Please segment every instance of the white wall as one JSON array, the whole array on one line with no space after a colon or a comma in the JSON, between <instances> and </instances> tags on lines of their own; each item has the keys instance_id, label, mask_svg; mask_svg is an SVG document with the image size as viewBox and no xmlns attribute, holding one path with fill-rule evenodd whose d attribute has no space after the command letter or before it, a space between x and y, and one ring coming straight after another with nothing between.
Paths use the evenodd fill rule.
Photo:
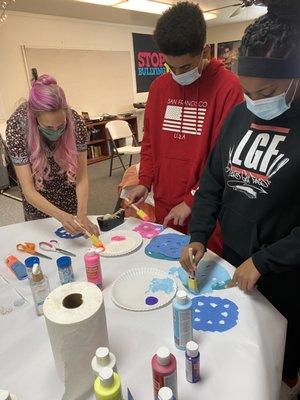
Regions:
<instances>
[{"instance_id":1,"label":"white wall","mask_svg":"<svg viewBox=\"0 0 300 400\"><path fill-rule=\"evenodd\" d=\"M135 78L134 63L132 48L132 32L145 33L152 33L153 29L147 27L111 24L76 19L21 13L9 13L6 23L0 25L0 99L2 98L3 106L0 105L0 120L8 117L14 110L19 100L27 97L28 91L27 77L21 49L21 44L28 47L45 48L96 50L130 51L132 55L132 74ZM245 28L250 24L247 22L208 28L208 44L241 39ZM135 79L133 89L134 101L146 101L147 93L136 94Z\"/></svg>"},{"instance_id":2,"label":"white wall","mask_svg":"<svg viewBox=\"0 0 300 400\"><path fill-rule=\"evenodd\" d=\"M96 50L129 51L132 53L132 73L135 77L132 47L132 32L143 33L152 33L153 29L138 26L134 26L111 24L68 18L46 16L22 13L10 13L5 24L0 24L0 95L3 99L4 115L7 118L14 110L18 101L22 98L26 98L28 93L28 86L26 72L21 49L21 44L28 47L45 48ZM145 101L147 98L147 93L136 94L136 87L133 87L134 101Z\"/></svg>"},{"instance_id":3,"label":"white wall","mask_svg":"<svg viewBox=\"0 0 300 400\"><path fill-rule=\"evenodd\" d=\"M232 24L228 24L220 26L209 28L208 27L207 38L207 42L210 43L214 43L230 41L239 40L241 39L247 26L252 22L248 21L246 22Z\"/></svg>"}]
</instances>

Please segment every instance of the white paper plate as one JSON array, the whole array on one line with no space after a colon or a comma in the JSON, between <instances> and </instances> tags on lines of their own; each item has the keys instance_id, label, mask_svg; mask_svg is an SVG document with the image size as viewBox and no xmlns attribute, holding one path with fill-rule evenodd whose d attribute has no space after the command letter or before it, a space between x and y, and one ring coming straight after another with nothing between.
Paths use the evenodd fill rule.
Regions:
<instances>
[{"instance_id":1,"label":"white paper plate","mask_svg":"<svg viewBox=\"0 0 300 400\"><path fill-rule=\"evenodd\" d=\"M106 257L112 257L124 255L132 252L141 246L143 239L139 233L127 230L115 230L101 234L100 238L102 242L103 242L105 246L105 251L101 252L101 256ZM127 238L122 241L112 241L111 238L121 236Z\"/></svg>"},{"instance_id":2,"label":"white paper plate","mask_svg":"<svg viewBox=\"0 0 300 400\"><path fill-rule=\"evenodd\" d=\"M175 295L177 290L177 286L174 279L164 271L155 268L147 267L142 267L129 270L122 274L113 284L111 292L113 302L121 308L133 311L148 311L162 307L171 302ZM146 301L149 303L150 297L156 301L157 300L156 304L147 304Z\"/></svg>"}]
</instances>

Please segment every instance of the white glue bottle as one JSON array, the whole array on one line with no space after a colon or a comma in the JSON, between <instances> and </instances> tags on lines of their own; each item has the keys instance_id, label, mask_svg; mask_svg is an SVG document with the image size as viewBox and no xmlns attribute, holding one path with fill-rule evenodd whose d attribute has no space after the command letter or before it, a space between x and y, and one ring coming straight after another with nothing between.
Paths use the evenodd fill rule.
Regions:
<instances>
[{"instance_id":1,"label":"white glue bottle","mask_svg":"<svg viewBox=\"0 0 300 400\"><path fill-rule=\"evenodd\" d=\"M173 400L174 398L172 390L168 387L164 387L160 389L158 393L158 400Z\"/></svg>"},{"instance_id":2,"label":"white glue bottle","mask_svg":"<svg viewBox=\"0 0 300 400\"><path fill-rule=\"evenodd\" d=\"M117 372L116 359L115 355L109 351L110 350L106 347L99 347L96 351L95 355L92 360L91 364L95 377L99 377L99 373L102 368L107 367L111 368L114 372Z\"/></svg>"},{"instance_id":3,"label":"white glue bottle","mask_svg":"<svg viewBox=\"0 0 300 400\"><path fill-rule=\"evenodd\" d=\"M18 400L16 396L16 395L13 394L6 390L0 390L0 400Z\"/></svg>"},{"instance_id":4,"label":"white glue bottle","mask_svg":"<svg viewBox=\"0 0 300 400\"><path fill-rule=\"evenodd\" d=\"M174 339L176 347L182 350L186 350L186 344L193 339L192 314L192 303L186 292L183 290L179 290L177 293L175 298L172 303L173 313Z\"/></svg>"}]
</instances>

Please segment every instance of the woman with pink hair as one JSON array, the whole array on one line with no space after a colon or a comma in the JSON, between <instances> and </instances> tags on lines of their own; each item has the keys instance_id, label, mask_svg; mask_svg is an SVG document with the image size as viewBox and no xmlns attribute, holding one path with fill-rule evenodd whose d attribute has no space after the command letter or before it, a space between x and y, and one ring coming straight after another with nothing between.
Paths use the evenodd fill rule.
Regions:
<instances>
[{"instance_id":1,"label":"woman with pink hair","mask_svg":"<svg viewBox=\"0 0 300 400\"><path fill-rule=\"evenodd\" d=\"M29 100L18 107L8 121L6 131L8 151L15 168L22 194L25 220L33 220L51 216L60 221L66 230L73 234L77 233L80 228L74 221L75 214L87 231L99 234L98 228L87 218L88 186L87 163L87 129L77 113L68 106L64 92L53 77L46 75L41 75L32 85L29 95Z\"/></svg>"}]
</instances>

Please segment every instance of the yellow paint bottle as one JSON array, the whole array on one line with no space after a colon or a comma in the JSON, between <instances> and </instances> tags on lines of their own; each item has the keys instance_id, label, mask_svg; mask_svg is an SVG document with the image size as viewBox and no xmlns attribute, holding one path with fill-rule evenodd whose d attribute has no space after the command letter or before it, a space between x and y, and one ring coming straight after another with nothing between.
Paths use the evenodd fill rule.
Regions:
<instances>
[{"instance_id":1,"label":"yellow paint bottle","mask_svg":"<svg viewBox=\"0 0 300 400\"><path fill-rule=\"evenodd\" d=\"M112 368L104 367L99 371L99 375L96 379L94 384L94 388L96 400L123 400L120 378L118 374L113 372Z\"/></svg>"}]
</instances>

